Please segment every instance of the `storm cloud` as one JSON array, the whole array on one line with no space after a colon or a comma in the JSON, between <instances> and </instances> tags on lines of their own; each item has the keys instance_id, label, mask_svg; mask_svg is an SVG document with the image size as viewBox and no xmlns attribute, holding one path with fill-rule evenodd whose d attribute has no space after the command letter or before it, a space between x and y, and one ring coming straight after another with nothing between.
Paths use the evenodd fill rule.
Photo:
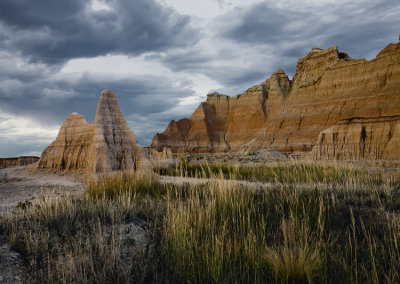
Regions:
<instances>
[{"instance_id":1,"label":"storm cloud","mask_svg":"<svg viewBox=\"0 0 400 284\"><path fill-rule=\"evenodd\" d=\"M303 56L313 45L325 48L336 44L343 50L358 58L365 57L369 58L373 57L387 44L389 39L396 40L396 36L399 32L400 20L400 3L396 0L389 0L375 1L365 0L363 1L343 1L331 2L328 6L324 1L307 4L300 1L295 6L289 2L285 6L277 5L270 1L259 3L251 7L239 9L232 14L224 17L219 32L221 36L234 42L255 45L275 46L274 50L283 56L296 57ZM238 20L228 20L233 18Z\"/></svg>"},{"instance_id":2,"label":"storm cloud","mask_svg":"<svg viewBox=\"0 0 400 284\"><path fill-rule=\"evenodd\" d=\"M173 10L163 7L153 0L136 0L102 1L100 8L96 8L93 2L78 0L42 0L36 1L24 0L20 1L4 0L0 2L0 34L1 46L6 49L16 49L33 61L39 61L54 64L78 57L94 57L110 53L120 53L133 55L151 51L158 51L176 47L182 47L195 41L197 37L196 31L191 27L189 17L176 14Z\"/></svg>"},{"instance_id":3,"label":"storm cloud","mask_svg":"<svg viewBox=\"0 0 400 284\"><path fill-rule=\"evenodd\" d=\"M247 86L258 83L263 80L278 68L283 68L290 76L294 74L298 58L308 53L313 46L327 48L334 45L338 45L340 50L348 53L354 58L374 58L380 50L389 43L397 40L400 24L400 2L396 0L385 0L379 1L363 0L358 1L261 1L252 5L239 7L214 19L208 28L212 31L206 41L210 46L208 50L200 49L196 47L169 53L163 58L164 62L174 70L187 70L191 72L201 72L213 77L225 88L231 89L232 84L242 90ZM235 67L230 64L235 63Z\"/></svg>"}]
</instances>

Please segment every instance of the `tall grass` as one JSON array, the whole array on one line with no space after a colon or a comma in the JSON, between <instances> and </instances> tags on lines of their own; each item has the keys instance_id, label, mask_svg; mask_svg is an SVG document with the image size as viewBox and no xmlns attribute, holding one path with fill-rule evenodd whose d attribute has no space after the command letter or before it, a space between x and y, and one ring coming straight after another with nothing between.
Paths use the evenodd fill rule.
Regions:
<instances>
[{"instance_id":1,"label":"tall grass","mask_svg":"<svg viewBox=\"0 0 400 284\"><path fill-rule=\"evenodd\" d=\"M386 182L383 178L370 177L362 172L337 166L301 164L297 163L273 168L272 187L247 187L245 183L234 183L225 178L224 167L206 172L206 167L197 176L209 176L208 182L188 184L166 184L155 178L137 178L124 174L89 180L87 197L78 200L62 199L54 202L46 201L25 212L22 217L15 215L0 221L0 229L15 249L22 253L33 278L36 282L91 283L136 283L140 282L207 283L339 283L384 282L395 283L400 281L400 215L400 186L394 182ZM138 253L136 242L127 240L123 232L127 225L138 221L146 223L146 246ZM259 171L266 175L272 169L256 168L250 175L258 177ZM191 175L182 168L180 176Z\"/></svg>"},{"instance_id":2,"label":"tall grass","mask_svg":"<svg viewBox=\"0 0 400 284\"><path fill-rule=\"evenodd\" d=\"M7 236L12 249L21 253L27 266L31 282L38 283L120 283L141 282L148 278L157 277L153 269L157 267L152 256L154 248L152 231L145 228L158 222L163 210L162 204L156 200L120 192L121 193L113 198L90 196L79 199L65 198L54 200L44 200L38 203L30 210L3 218L0 222L0 231ZM144 230L138 240L128 230L142 226Z\"/></svg>"},{"instance_id":3,"label":"tall grass","mask_svg":"<svg viewBox=\"0 0 400 284\"><path fill-rule=\"evenodd\" d=\"M89 196L94 197L117 198L122 195L137 196L147 196L153 198L158 198L166 194L166 190L171 186L161 182L157 177L153 177L145 176L138 178L127 173L122 173L120 174L108 175L89 179L87 183L87 192Z\"/></svg>"},{"instance_id":4,"label":"tall grass","mask_svg":"<svg viewBox=\"0 0 400 284\"><path fill-rule=\"evenodd\" d=\"M366 173L348 166L333 164L328 164L321 162L284 162L268 166L266 165L249 165L245 166L235 165L220 165L198 164L191 164L184 161L182 163L167 167L158 167L153 169L161 175L195 177L209 178L218 176L227 179L235 179L253 181L284 183L345 183L356 180L360 182L369 181L367 182L382 183L382 178L379 173L371 174Z\"/></svg>"},{"instance_id":5,"label":"tall grass","mask_svg":"<svg viewBox=\"0 0 400 284\"><path fill-rule=\"evenodd\" d=\"M321 188L317 185L306 190L290 185L281 184L280 188L265 190L250 190L231 183L217 181L209 183L206 188L194 190L184 203L176 199L167 205L167 216L164 225L164 244L167 256L178 281L199 283L204 282L251 282L262 283L274 281L282 283L301 282L327 282L344 283L364 281L400 281L398 272L400 268L398 243L400 237L398 212L393 210L399 203L395 187L389 187L384 190L374 184L355 190Z\"/></svg>"},{"instance_id":6,"label":"tall grass","mask_svg":"<svg viewBox=\"0 0 400 284\"><path fill-rule=\"evenodd\" d=\"M248 283L272 281L275 270L277 279L281 277L278 267L272 267L278 262L271 255L281 256L281 243L285 236L289 235L286 224L290 221L280 213L282 203L278 204L276 198L271 200L277 192L270 195L263 192L254 192L217 183L210 183L208 187L193 192L187 202L176 201L168 203L166 220L164 226L164 243L167 257L171 263L177 281L201 283L241 282ZM316 259L307 257L318 250L314 250L314 245L306 234L308 230L291 230L297 235L286 239L286 248L288 253L292 253L291 262L296 263L303 261L307 264L292 272L284 263L288 279L296 279L296 275L308 275L311 280L319 278L323 262L322 257L318 254Z\"/></svg>"}]
</instances>

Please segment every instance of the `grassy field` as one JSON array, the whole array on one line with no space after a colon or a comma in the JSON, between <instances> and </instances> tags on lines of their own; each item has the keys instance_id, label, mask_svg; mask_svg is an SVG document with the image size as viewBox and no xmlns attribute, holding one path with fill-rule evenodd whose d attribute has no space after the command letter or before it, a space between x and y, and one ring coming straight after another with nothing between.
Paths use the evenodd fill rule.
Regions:
<instances>
[{"instance_id":1,"label":"grassy field","mask_svg":"<svg viewBox=\"0 0 400 284\"><path fill-rule=\"evenodd\" d=\"M172 176L176 176L210 178L215 177L225 179L229 179L266 182L283 183L316 183L320 182L327 183L346 183L356 181L363 181L366 177L368 182L378 183L383 180L381 176L378 172L371 176L365 172L333 163L329 164L312 162L282 162L273 166L261 165L251 165L247 166L229 165L194 164L183 161L180 165L164 167L158 167L154 168L155 172L161 175Z\"/></svg>"},{"instance_id":2,"label":"grassy field","mask_svg":"<svg viewBox=\"0 0 400 284\"><path fill-rule=\"evenodd\" d=\"M186 176L208 177L209 182L201 184L166 184L155 178L136 178L123 174L88 181L86 197L79 199L63 199L43 202L1 219L0 233L23 256L33 282L86 283L117 283L164 282L179 283L342 283L380 282L395 283L400 281L400 187L398 183L384 179L381 175L372 175L346 167L305 163L286 163L272 167L183 166L162 173ZM126 228L130 224L141 224L146 238L141 243L131 237L127 238ZM242 183L232 183L230 179L245 179L273 183L269 189L249 187Z\"/></svg>"}]
</instances>

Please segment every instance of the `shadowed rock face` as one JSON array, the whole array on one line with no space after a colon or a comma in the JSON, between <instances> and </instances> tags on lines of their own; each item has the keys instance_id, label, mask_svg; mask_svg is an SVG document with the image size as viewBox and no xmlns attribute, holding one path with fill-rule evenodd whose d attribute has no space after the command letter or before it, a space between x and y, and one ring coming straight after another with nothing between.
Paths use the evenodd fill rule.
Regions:
<instances>
[{"instance_id":1,"label":"shadowed rock face","mask_svg":"<svg viewBox=\"0 0 400 284\"><path fill-rule=\"evenodd\" d=\"M101 94L97 109L95 121L88 125L84 117L76 113L71 113L63 124L55 141L42 152L38 167L58 171L67 171L72 170L88 172L104 172L124 170L144 172L150 170L150 164L133 134L120 110L114 93L110 90L105 90Z\"/></svg>"},{"instance_id":2,"label":"shadowed rock face","mask_svg":"<svg viewBox=\"0 0 400 284\"><path fill-rule=\"evenodd\" d=\"M281 68L264 82L249 89L241 95L230 97L212 93L189 118L170 124L164 132L155 136L150 146L156 149L171 148L172 152L215 152L240 151L250 141L257 141L258 145L252 145L260 149L276 148L282 152L309 152L317 144L316 148L312 155L316 158L357 159L361 158L380 159L400 159L400 147L396 146L400 134L397 130L400 120L396 117L400 116L400 44L390 44L379 53L375 59L368 61L364 59L356 60L341 52L334 46L324 50L317 48L298 60L296 72L291 81ZM371 150L360 151L352 147L360 141L349 137L361 136L358 132L364 126L368 134L365 142ZM341 136L345 140L327 139L329 135ZM343 148L347 154L338 154L338 148ZM384 134L386 138L376 138Z\"/></svg>"}]
</instances>

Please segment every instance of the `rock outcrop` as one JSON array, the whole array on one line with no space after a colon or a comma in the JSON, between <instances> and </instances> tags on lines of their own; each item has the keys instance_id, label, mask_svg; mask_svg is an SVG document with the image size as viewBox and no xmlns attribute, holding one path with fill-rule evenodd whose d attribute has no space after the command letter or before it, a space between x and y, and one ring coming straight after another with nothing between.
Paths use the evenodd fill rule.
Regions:
<instances>
[{"instance_id":1,"label":"rock outcrop","mask_svg":"<svg viewBox=\"0 0 400 284\"><path fill-rule=\"evenodd\" d=\"M281 68L264 82L249 89L241 95L230 97L214 93L208 96L206 101L200 105L190 118L171 122L164 132L155 136L150 146L160 151L165 147L170 147L173 153L188 152L214 152L241 151L252 140L252 149L264 149L275 148L282 152L309 152L317 145L312 155L319 158L357 159L362 158L385 159L400 159L400 148L394 149L390 155L383 154L397 144L399 132L395 131L397 123L386 118L400 116L400 44L390 44L379 53L376 58L369 61L364 59L352 59L345 53L339 51L336 45L324 50L317 48L298 60L296 71L291 81ZM344 146L337 144L339 140L327 139L329 131L347 137L354 135L363 125L371 131L373 139L365 142L370 144L371 152L355 152L347 138ZM391 129L391 133L387 129L386 138L376 139L382 128ZM339 147L347 148L348 154L336 154ZM346 134L347 130L354 134Z\"/></svg>"},{"instance_id":2,"label":"rock outcrop","mask_svg":"<svg viewBox=\"0 0 400 284\"><path fill-rule=\"evenodd\" d=\"M105 90L101 94L97 109L95 120L93 123L89 124L85 121L84 117L76 113L70 114L63 124L55 141L43 151L39 162L38 167L55 171L77 171L93 173L98 172L123 171L145 172L150 170L150 162L145 156L142 150L119 108L115 95L111 90Z\"/></svg>"},{"instance_id":3,"label":"rock outcrop","mask_svg":"<svg viewBox=\"0 0 400 284\"><path fill-rule=\"evenodd\" d=\"M24 166L32 164L38 161L39 159L39 157L33 156L22 156L20 157L0 158L0 169L3 168L19 166Z\"/></svg>"},{"instance_id":4,"label":"rock outcrop","mask_svg":"<svg viewBox=\"0 0 400 284\"><path fill-rule=\"evenodd\" d=\"M317 144L314 146L311 153L313 158L319 159L323 158L332 159L343 159L347 160L362 159L392 160L394 156L398 160L397 154L400 148L400 116L388 116L390 117L367 118L353 118L343 121L336 125L322 131L319 135Z\"/></svg>"}]
</instances>

